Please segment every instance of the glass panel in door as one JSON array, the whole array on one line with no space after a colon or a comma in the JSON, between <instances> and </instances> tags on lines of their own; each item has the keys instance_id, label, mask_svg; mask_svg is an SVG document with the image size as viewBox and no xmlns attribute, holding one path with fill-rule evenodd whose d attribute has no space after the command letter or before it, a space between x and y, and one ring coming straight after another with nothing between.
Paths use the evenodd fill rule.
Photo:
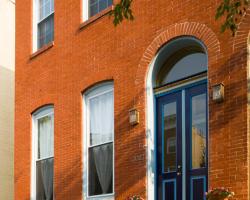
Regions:
<instances>
[{"instance_id":1,"label":"glass panel in door","mask_svg":"<svg viewBox=\"0 0 250 200\"><path fill-rule=\"evenodd\" d=\"M207 190L207 179L208 175L207 160L208 162L207 153L207 92L207 86L205 83L203 84L191 87L186 90L186 136L187 140L186 147L187 145L186 158L186 184L187 200L205 200L205 193Z\"/></svg>"},{"instance_id":2,"label":"glass panel in door","mask_svg":"<svg viewBox=\"0 0 250 200\"><path fill-rule=\"evenodd\" d=\"M192 136L192 169L196 169L205 167L206 165L206 137L207 133L206 126L206 94L204 93L199 95L192 97Z\"/></svg>"},{"instance_id":3,"label":"glass panel in door","mask_svg":"<svg viewBox=\"0 0 250 200\"><path fill-rule=\"evenodd\" d=\"M180 90L176 92L168 95L165 95L157 99L157 135L158 133L157 140L157 176L157 200L181 200L182 190L182 169L181 165L182 159L182 148L181 143L182 137L181 132L182 128L181 105L181 99L182 95Z\"/></svg>"},{"instance_id":4,"label":"glass panel in door","mask_svg":"<svg viewBox=\"0 0 250 200\"><path fill-rule=\"evenodd\" d=\"M176 102L172 102L164 105L164 134L163 132L164 138L164 151L163 155L164 163L164 172L167 173L176 171L176 145L177 147L176 140L176 125L177 121L176 114Z\"/></svg>"}]
</instances>

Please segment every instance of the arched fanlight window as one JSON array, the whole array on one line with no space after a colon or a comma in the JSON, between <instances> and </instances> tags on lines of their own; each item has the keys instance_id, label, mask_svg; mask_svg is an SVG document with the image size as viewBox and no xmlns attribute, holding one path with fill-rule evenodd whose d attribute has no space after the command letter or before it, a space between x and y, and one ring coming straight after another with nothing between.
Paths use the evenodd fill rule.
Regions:
<instances>
[{"instance_id":1,"label":"arched fanlight window","mask_svg":"<svg viewBox=\"0 0 250 200\"><path fill-rule=\"evenodd\" d=\"M156 68L154 82L155 80L154 87L158 87L175 82L206 72L207 70L207 55L204 46L197 39L190 37L182 37L184 38L179 38L172 41L167 44L159 51L158 56L156 62L157 67Z\"/></svg>"}]
</instances>

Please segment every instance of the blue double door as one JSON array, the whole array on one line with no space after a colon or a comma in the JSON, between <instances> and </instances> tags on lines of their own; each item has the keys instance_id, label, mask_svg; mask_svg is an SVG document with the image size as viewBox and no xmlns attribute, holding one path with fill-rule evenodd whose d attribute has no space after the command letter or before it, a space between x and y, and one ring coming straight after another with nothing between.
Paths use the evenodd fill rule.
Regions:
<instances>
[{"instance_id":1,"label":"blue double door","mask_svg":"<svg viewBox=\"0 0 250 200\"><path fill-rule=\"evenodd\" d=\"M207 182L208 170L208 135L207 118L208 114L207 95L207 87L206 83L187 86L174 91L156 96L157 116L156 120L157 124L157 140L156 144L157 150L157 179L156 190L157 200L205 200L205 193L207 190L208 180Z\"/></svg>"}]
</instances>

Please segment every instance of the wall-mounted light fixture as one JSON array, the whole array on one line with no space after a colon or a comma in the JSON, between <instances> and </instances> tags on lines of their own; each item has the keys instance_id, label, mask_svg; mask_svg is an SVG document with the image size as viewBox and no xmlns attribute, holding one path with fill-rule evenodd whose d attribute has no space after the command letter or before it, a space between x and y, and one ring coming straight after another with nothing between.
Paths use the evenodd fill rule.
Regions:
<instances>
[{"instance_id":1,"label":"wall-mounted light fixture","mask_svg":"<svg viewBox=\"0 0 250 200\"><path fill-rule=\"evenodd\" d=\"M212 93L213 97L213 101L218 102L222 102L224 99L224 85L222 83L218 83L220 84L217 84L213 86L212 85L212 89L213 95Z\"/></svg>"},{"instance_id":2,"label":"wall-mounted light fixture","mask_svg":"<svg viewBox=\"0 0 250 200\"><path fill-rule=\"evenodd\" d=\"M137 109L136 108L132 108L134 109L129 110L129 122L131 125L135 125L139 123L139 113Z\"/></svg>"}]
</instances>

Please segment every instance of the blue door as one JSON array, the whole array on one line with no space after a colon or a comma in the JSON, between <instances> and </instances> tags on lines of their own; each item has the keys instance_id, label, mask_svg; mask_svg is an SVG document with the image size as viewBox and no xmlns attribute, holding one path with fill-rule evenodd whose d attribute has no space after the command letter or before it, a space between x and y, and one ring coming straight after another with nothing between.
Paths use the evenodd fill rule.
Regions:
<instances>
[{"instance_id":1,"label":"blue door","mask_svg":"<svg viewBox=\"0 0 250 200\"><path fill-rule=\"evenodd\" d=\"M207 190L207 180L208 170L207 163L208 163L207 152L207 86L204 82L203 84L188 86L169 92L156 98L157 112L157 116L156 120L157 126L157 165L157 179L156 190L157 200L205 200L205 193Z\"/></svg>"}]
</instances>

